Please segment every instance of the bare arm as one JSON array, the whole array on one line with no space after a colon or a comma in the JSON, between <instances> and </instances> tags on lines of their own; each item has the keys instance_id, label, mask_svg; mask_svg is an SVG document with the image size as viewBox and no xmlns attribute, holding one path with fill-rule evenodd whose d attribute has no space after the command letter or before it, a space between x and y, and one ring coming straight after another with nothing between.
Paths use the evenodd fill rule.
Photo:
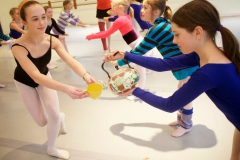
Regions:
<instances>
[{"instance_id":1,"label":"bare arm","mask_svg":"<svg viewBox=\"0 0 240 160\"><path fill-rule=\"evenodd\" d=\"M25 34L27 32L21 28L14 22L13 21L10 25L10 28L15 30L23 34Z\"/></svg>"},{"instance_id":2,"label":"bare arm","mask_svg":"<svg viewBox=\"0 0 240 160\"><path fill-rule=\"evenodd\" d=\"M59 82L39 72L39 71L37 68L28 57L27 58L28 52L22 47L18 46L14 46L12 49L12 53L26 73L37 83L48 88L63 92L69 95L72 99L76 99L88 97L87 93L82 90L72 86L65 84Z\"/></svg>"},{"instance_id":3,"label":"bare arm","mask_svg":"<svg viewBox=\"0 0 240 160\"><path fill-rule=\"evenodd\" d=\"M37 83L41 85L45 86L52 89L64 92L66 92L67 85L60 83L40 73L36 66L33 64L31 60L27 57L28 53L23 47L18 46L14 46L12 49L12 52L14 56L17 60L26 73Z\"/></svg>"},{"instance_id":4,"label":"bare arm","mask_svg":"<svg viewBox=\"0 0 240 160\"><path fill-rule=\"evenodd\" d=\"M73 71L81 77L85 79L86 83L89 84L95 82L96 82L94 78L93 78L88 74L86 69L83 67L81 63L80 63L71 56L70 55L64 48L62 44L59 40L54 37L51 38L53 38L52 40L53 44L52 42L52 47L58 54L70 67Z\"/></svg>"}]
</instances>

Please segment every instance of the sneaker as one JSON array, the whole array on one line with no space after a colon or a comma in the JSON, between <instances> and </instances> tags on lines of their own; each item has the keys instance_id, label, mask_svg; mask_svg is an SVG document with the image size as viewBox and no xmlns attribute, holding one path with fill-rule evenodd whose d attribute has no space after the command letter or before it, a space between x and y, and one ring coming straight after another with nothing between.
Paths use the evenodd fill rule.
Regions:
<instances>
[{"instance_id":1,"label":"sneaker","mask_svg":"<svg viewBox=\"0 0 240 160\"><path fill-rule=\"evenodd\" d=\"M6 85L0 84L0 88L4 88L5 86Z\"/></svg>"},{"instance_id":2,"label":"sneaker","mask_svg":"<svg viewBox=\"0 0 240 160\"><path fill-rule=\"evenodd\" d=\"M183 128L184 127L179 126L177 130L176 128L176 130L172 132L171 136L175 137L179 137L183 135L191 130L191 128L187 129Z\"/></svg>"},{"instance_id":3,"label":"sneaker","mask_svg":"<svg viewBox=\"0 0 240 160\"><path fill-rule=\"evenodd\" d=\"M131 100L138 100L139 98L133 95L131 95L126 97L128 98L126 99Z\"/></svg>"},{"instance_id":4,"label":"sneaker","mask_svg":"<svg viewBox=\"0 0 240 160\"><path fill-rule=\"evenodd\" d=\"M53 69L58 67L54 65L49 63L50 64L47 64L48 69Z\"/></svg>"}]
</instances>

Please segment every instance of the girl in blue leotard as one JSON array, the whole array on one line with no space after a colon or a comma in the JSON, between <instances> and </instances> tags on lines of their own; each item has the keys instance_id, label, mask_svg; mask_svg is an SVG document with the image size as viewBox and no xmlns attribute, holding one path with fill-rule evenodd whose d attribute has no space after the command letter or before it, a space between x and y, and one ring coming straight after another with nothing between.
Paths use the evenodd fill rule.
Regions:
<instances>
[{"instance_id":1,"label":"girl in blue leotard","mask_svg":"<svg viewBox=\"0 0 240 160\"><path fill-rule=\"evenodd\" d=\"M136 87L130 90L123 95L131 93L151 105L159 109L169 112L173 112L181 108L192 101L200 95L205 92L206 94L216 106L236 128L234 132L232 148L231 160L240 160L240 103L239 99L240 91L240 57L239 44L237 40L230 30L221 25L219 14L215 7L212 4L205 0L194 0L186 4L176 11L172 19L172 30L174 34L173 42L178 45L184 54L177 56L163 59L140 56L129 53L128 52L119 54L115 58L112 53L105 57L105 61L115 60L119 58L124 58L142 66L153 70L160 71L175 70L198 65L201 67L194 72L189 80L170 97L164 98L153 94ZM223 50L218 48L215 41L215 36L217 31L221 33L223 45ZM222 137L225 139L230 139L226 137Z\"/></svg>"},{"instance_id":2,"label":"girl in blue leotard","mask_svg":"<svg viewBox=\"0 0 240 160\"><path fill-rule=\"evenodd\" d=\"M11 8L9 12L9 13L12 18L12 22L10 24L10 31L9 36L15 39L17 39L21 37L22 35L23 34L27 32L24 30L24 26L22 22L21 18L19 14L18 8L14 8L16 7L12 8Z\"/></svg>"}]
</instances>

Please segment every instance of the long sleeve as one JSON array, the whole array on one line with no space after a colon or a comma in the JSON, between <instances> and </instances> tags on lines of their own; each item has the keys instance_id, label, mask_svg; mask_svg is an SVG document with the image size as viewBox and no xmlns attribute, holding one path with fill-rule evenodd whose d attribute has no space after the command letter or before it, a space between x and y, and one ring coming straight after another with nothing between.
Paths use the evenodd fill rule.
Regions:
<instances>
[{"instance_id":1,"label":"long sleeve","mask_svg":"<svg viewBox=\"0 0 240 160\"><path fill-rule=\"evenodd\" d=\"M133 25L130 19L129 15L124 15L126 14L119 16L115 21L113 24L108 30L89 35L86 37L88 40L100 38L106 38L118 30L119 30L123 37L125 35L134 29Z\"/></svg>"},{"instance_id":2,"label":"long sleeve","mask_svg":"<svg viewBox=\"0 0 240 160\"><path fill-rule=\"evenodd\" d=\"M94 34L89 35L86 37L88 40L102 38L106 38L110 36L112 34L118 30L119 30L119 28L123 26L124 22L119 20L118 18L108 30L99 32Z\"/></svg>"},{"instance_id":3,"label":"long sleeve","mask_svg":"<svg viewBox=\"0 0 240 160\"><path fill-rule=\"evenodd\" d=\"M47 26L46 30L45 31L46 34L53 36L57 38L59 38L59 35L57 35L50 33L52 28L52 26Z\"/></svg>"},{"instance_id":4,"label":"long sleeve","mask_svg":"<svg viewBox=\"0 0 240 160\"><path fill-rule=\"evenodd\" d=\"M5 35L0 32L0 39L5 40L5 41L10 40L10 37Z\"/></svg>"},{"instance_id":5,"label":"long sleeve","mask_svg":"<svg viewBox=\"0 0 240 160\"><path fill-rule=\"evenodd\" d=\"M56 22L52 17L51 19L52 23L52 27L54 27L57 31L63 35L65 34L65 32L61 30L58 26Z\"/></svg>"},{"instance_id":6,"label":"long sleeve","mask_svg":"<svg viewBox=\"0 0 240 160\"><path fill-rule=\"evenodd\" d=\"M162 18L158 18L154 24L149 30L147 34L142 41L136 48L131 50L131 53L139 55L143 55L154 48L157 47L157 48L164 58L165 57L169 57L182 54L180 50L176 44L173 44L173 34L171 30L171 25L168 21L167 19ZM126 64L124 61L120 60L118 60L118 65L122 66Z\"/></svg>"},{"instance_id":7,"label":"long sleeve","mask_svg":"<svg viewBox=\"0 0 240 160\"><path fill-rule=\"evenodd\" d=\"M130 61L146 68L156 71L160 72L165 71L173 70L191 67L195 66L199 66L199 57L195 52L188 54L183 54L178 56L166 58L164 59L152 57L148 57L137 55L127 52L126 51L124 60Z\"/></svg>"},{"instance_id":8,"label":"long sleeve","mask_svg":"<svg viewBox=\"0 0 240 160\"><path fill-rule=\"evenodd\" d=\"M213 83L211 81L206 75L201 72L196 71L189 80L189 81L180 88L171 96L167 98L164 98L160 96L155 95L151 93L138 88L134 90L133 94L152 106L167 112L173 112L183 107L192 101L200 95L206 91L214 87Z\"/></svg>"},{"instance_id":9,"label":"long sleeve","mask_svg":"<svg viewBox=\"0 0 240 160\"><path fill-rule=\"evenodd\" d=\"M63 30L64 30L68 24L69 23L72 25L76 26L77 24L80 20L73 15L73 13L70 13L68 16L68 12L67 14L64 10L59 17L58 21L58 25L62 31Z\"/></svg>"},{"instance_id":10,"label":"long sleeve","mask_svg":"<svg viewBox=\"0 0 240 160\"><path fill-rule=\"evenodd\" d=\"M114 22L118 17L118 15L116 15L113 17L108 18L109 23L110 22Z\"/></svg>"}]
</instances>

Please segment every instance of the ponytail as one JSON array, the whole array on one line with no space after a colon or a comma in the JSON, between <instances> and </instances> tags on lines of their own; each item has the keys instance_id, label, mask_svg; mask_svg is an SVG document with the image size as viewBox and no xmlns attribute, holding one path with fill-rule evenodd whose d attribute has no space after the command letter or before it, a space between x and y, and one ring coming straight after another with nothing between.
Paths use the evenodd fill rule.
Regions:
<instances>
[{"instance_id":1,"label":"ponytail","mask_svg":"<svg viewBox=\"0 0 240 160\"><path fill-rule=\"evenodd\" d=\"M134 11L132 7L129 7L129 16L132 18L134 18Z\"/></svg>"},{"instance_id":2,"label":"ponytail","mask_svg":"<svg viewBox=\"0 0 240 160\"><path fill-rule=\"evenodd\" d=\"M240 57L239 44L236 38L229 29L228 29L224 27L223 27L218 31L220 31L222 38L223 50L225 51L223 51L227 58L232 61L232 63L236 66L238 71L238 75L240 75Z\"/></svg>"},{"instance_id":3,"label":"ponytail","mask_svg":"<svg viewBox=\"0 0 240 160\"><path fill-rule=\"evenodd\" d=\"M171 22L172 18L172 11L170 7L168 6L166 6L163 14L164 18L169 19Z\"/></svg>"},{"instance_id":4,"label":"ponytail","mask_svg":"<svg viewBox=\"0 0 240 160\"><path fill-rule=\"evenodd\" d=\"M217 10L211 3L206 0L194 0L188 3L187 3L176 11L173 16L172 18L172 22L176 23L179 27L183 28L190 32L194 30L196 26L201 26L206 32L209 37L214 41L215 41L216 32L218 31L221 33L222 37L223 48L223 52L225 55L237 68L238 75L240 75L240 58L239 43L236 38L229 29L226 28L221 25L219 14ZM192 12L195 11L197 12Z\"/></svg>"}]
</instances>

